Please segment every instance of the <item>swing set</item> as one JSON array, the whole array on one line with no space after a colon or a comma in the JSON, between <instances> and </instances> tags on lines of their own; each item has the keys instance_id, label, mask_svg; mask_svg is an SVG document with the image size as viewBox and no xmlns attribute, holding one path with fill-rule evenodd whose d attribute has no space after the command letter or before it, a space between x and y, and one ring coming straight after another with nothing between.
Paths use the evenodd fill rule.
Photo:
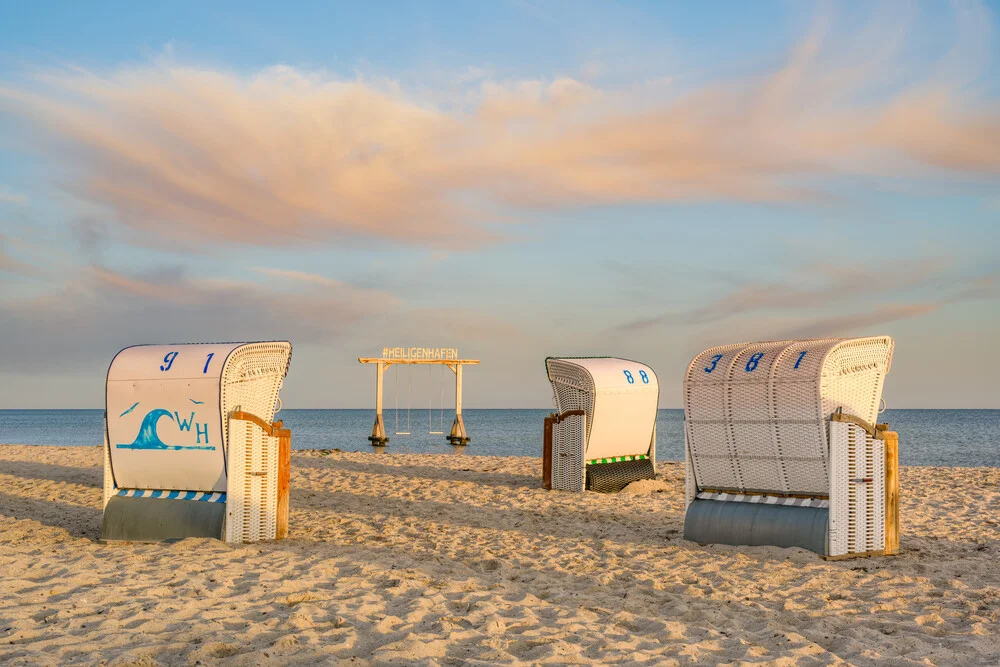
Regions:
<instances>
[{"instance_id":1,"label":"swing set","mask_svg":"<svg viewBox=\"0 0 1000 667\"><path fill-rule=\"evenodd\" d=\"M457 350L450 350L455 358L424 358L420 355L425 348L384 348L382 358L358 358L361 364L376 364L376 414L372 434L367 438L373 446L382 447L390 441L385 428L383 413L383 399L384 371L391 366L398 366L394 372L394 435L411 435L412 387L412 365L437 365L441 367L439 414L438 430L434 430L432 395L428 399L428 435L444 435L444 368L449 368L455 375L455 418L450 431L444 438L454 445L467 445L471 440L466 431L462 411L462 366L480 364L478 359L458 359ZM407 365L407 399L405 411L405 431L401 421L399 398L400 365ZM432 385L432 370L428 368L428 382Z\"/></svg>"},{"instance_id":2,"label":"swing set","mask_svg":"<svg viewBox=\"0 0 1000 667\"><path fill-rule=\"evenodd\" d=\"M394 409L395 423L394 435L411 435L410 428L410 422L412 390L412 365L407 365L407 394L406 417L406 431L399 431L399 367L397 366L394 372L395 384L395 405ZM444 365L441 365L439 416L439 430L433 430L433 413L432 396L428 394L428 435L443 435L444 391ZM432 384L431 369L428 365L428 387Z\"/></svg>"}]
</instances>

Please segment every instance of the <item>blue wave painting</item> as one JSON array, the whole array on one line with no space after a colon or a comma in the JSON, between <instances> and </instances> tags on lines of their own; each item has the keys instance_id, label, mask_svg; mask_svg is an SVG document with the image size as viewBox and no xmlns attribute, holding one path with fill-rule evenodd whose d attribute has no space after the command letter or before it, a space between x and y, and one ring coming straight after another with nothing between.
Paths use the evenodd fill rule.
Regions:
<instances>
[{"instance_id":1,"label":"blue wave painting","mask_svg":"<svg viewBox=\"0 0 1000 667\"><path fill-rule=\"evenodd\" d=\"M117 444L115 448L139 450L215 450L216 446L183 446L167 445L160 440L156 429L158 421L165 416L174 422L174 417L169 411L162 409L154 409L144 417L138 433L133 443L129 444Z\"/></svg>"}]
</instances>

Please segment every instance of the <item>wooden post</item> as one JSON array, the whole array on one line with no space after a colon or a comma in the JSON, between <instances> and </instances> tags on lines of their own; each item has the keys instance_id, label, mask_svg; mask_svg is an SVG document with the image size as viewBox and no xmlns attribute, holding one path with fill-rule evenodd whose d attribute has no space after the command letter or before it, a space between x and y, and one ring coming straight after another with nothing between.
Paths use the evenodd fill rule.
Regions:
<instances>
[{"instance_id":1,"label":"wooden post","mask_svg":"<svg viewBox=\"0 0 1000 667\"><path fill-rule=\"evenodd\" d=\"M885 555L894 555L899 553L900 543L899 518L899 489L900 491L898 460L898 432L885 431L881 433L885 448Z\"/></svg>"},{"instance_id":2,"label":"wooden post","mask_svg":"<svg viewBox=\"0 0 1000 667\"><path fill-rule=\"evenodd\" d=\"M383 362L379 362L377 365L376 401L376 414L381 417L383 410L383 377L385 366Z\"/></svg>"},{"instance_id":3,"label":"wooden post","mask_svg":"<svg viewBox=\"0 0 1000 667\"><path fill-rule=\"evenodd\" d=\"M274 423L275 433L278 438L278 447L279 451L278 466L277 511L276 539L282 539L287 537L289 526L290 467L291 441L291 430L281 428L284 422L278 421Z\"/></svg>"},{"instance_id":4,"label":"wooden post","mask_svg":"<svg viewBox=\"0 0 1000 667\"><path fill-rule=\"evenodd\" d=\"M552 414L544 418L543 443L543 485L545 489L552 490L552 459L553 437L553 426L556 415Z\"/></svg>"},{"instance_id":5,"label":"wooden post","mask_svg":"<svg viewBox=\"0 0 1000 667\"><path fill-rule=\"evenodd\" d=\"M450 433L446 439L453 445L466 445L472 440L468 436L466 431L462 414L462 371L463 365L460 363L455 363L454 368L456 376L456 400L455 419Z\"/></svg>"},{"instance_id":6,"label":"wooden post","mask_svg":"<svg viewBox=\"0 0 1000 667\"><path fill-rule=\"evenodd\" d=\"M377 368L376 393L376 415L371 436L368 439L373 446L383 446L389 442L389 438L386 436L383 415L383 377L386 364L382 361L377 361Z\"/></svg>"}]
</instances>

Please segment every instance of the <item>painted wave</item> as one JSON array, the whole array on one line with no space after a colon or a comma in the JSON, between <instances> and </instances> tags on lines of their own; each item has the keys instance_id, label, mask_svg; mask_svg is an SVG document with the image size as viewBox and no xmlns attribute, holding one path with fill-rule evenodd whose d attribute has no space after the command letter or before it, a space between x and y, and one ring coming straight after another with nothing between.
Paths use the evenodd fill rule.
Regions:
<instances>
[{"instance_id":1,"label":"painted wave","mask_svg":"<svg viewBox=\"0 0 1000 667\"><path fill-rule=\"evenodd\" d=\"M164 416L174 421L173 415L165 409L155 409L147 413L143 420L135 440L130 444L117 444L115 448L139 450L215 450L216 446L183 446L169 445L161 441L156 429L158 421Z\"/></svg>"}]
</instances>

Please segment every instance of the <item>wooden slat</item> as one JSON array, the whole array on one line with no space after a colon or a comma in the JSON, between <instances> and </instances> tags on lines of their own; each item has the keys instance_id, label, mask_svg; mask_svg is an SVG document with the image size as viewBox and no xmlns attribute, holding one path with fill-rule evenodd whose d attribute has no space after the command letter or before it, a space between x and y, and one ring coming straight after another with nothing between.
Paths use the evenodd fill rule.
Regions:
<instances>
[{"instance_id":1,"label":"wooden slat","mask_svg":"<svg viewBox=\"0 0 1000 667\"><path fill-rule=\"evenodd\" d=\"M545 489L552 490L552 458L553 436L553 426L556 415L553 414L544 418L543 437L543 485Z\"/></svg>"},{"instance_id":2,"label":"wooden slat","mask_svg":"<svg viewBox=\"0 0 1000 667\"><path fill-rule=\"evenodd\" d=\"M885 555L894 555L899 553L900 543L899 518L899 492L900 488L898 462L898 432L884 431L880 433L885 445Z\"/></svg>"},{"instance_id":3,"label":"wooden slat","mask_svg":"<svg viewBox=\"0 0 1000 667\"><path fill-rule=\"evenodd\" d=\"M850 423L857 425L864 429L867 433L873 437L875 437L877 432L876 427L868 422L856 416L836 412L831 415L831 421Z\"/></svg>"},{"instance_id":4,"label":"wooden slat","mask_svg":"<svg viewBox=\"0 0 1000 667\"><path fill-rule=\"evenodd\" d=\"M269 424L259 417L250 413L241 411L235 411L230 414L230 418L234 420L241 420L250 422L258 426L268 435L272 437L280 437L284 435L291 436L291 431L282 427L283 423L280 421L273 424Z\"/></svg>"},{"instance_id":5,"label":"wooden slat","mask_svg":"<svg viewBox=\"0 0 1000 667\"><path fill-rule=\"evenodd\" d=\"M424 365L431 364L442 365L440 364L451 365L455 364L468 365L475 365L481 362L477 359L458 360L454 359L406 359L358 358L359 362L363 364L381 363L386 367L397 364Z\"/></svg>"},{"instance_id":6,"label":"wooden slat","mask_svg":"<svg viewBox=\"0 0 1000 667\"><path fill-rule=\"evenodd\" d=\"M572 416L585 416L586 412L581 409L576 409L572 410L568 410L558 414L553 413L552 417L555 423L560 423L565 420Z\"/></svg>"},{"instance_id":7,"label":"wooden slat","mask_svg":"<svg viewBox=\"0 0 1000 667\"><path fill-rule=\"evenodd\" d=\"M282 539L287 536L289 527L290 466L291 440L291 432L286 430L287 435L282 435L278 440L279 457L278 462L277 513L276 539Z\"/></svg>"}]
</instances>

